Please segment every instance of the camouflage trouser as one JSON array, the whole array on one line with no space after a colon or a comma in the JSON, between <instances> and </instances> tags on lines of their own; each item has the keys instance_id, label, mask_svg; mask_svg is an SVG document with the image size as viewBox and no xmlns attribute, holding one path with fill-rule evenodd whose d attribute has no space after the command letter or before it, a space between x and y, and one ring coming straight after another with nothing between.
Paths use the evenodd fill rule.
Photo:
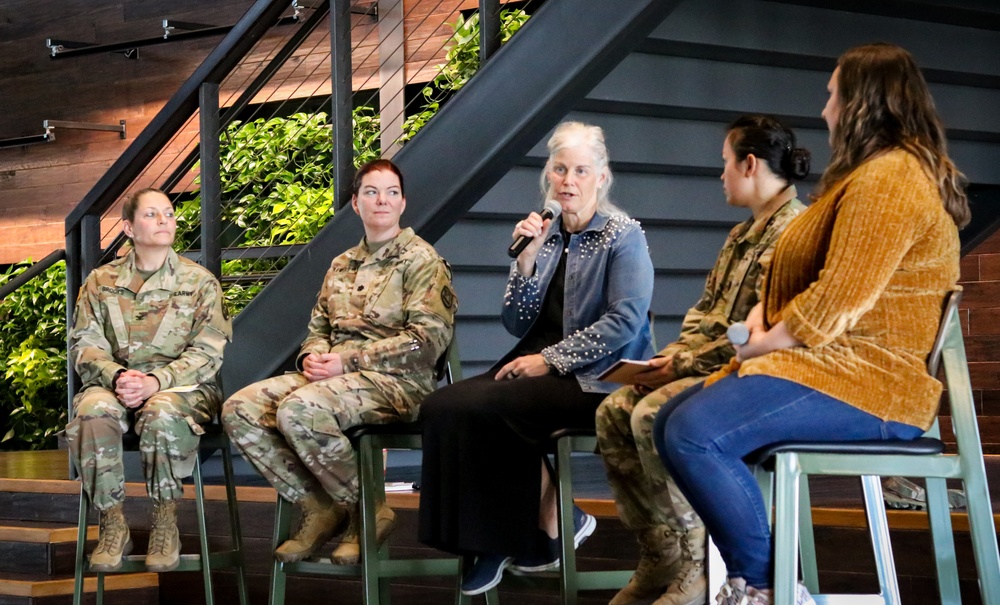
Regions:
<instances>
[{"instance_id":1,"label":"camouflage trouser","mask_svg":"<svg viewBox=\"0 0 1000 605\"><path fill-rule=\"evenodd\" d=\"M135 431L139 436L141 461L148 494L156 503L181 499L183 492L181 479L192 475L200 437L192 430L188 418L199 424L209 423L218 409L221 398L218 393L203 388L184 393L159 392L149 398L143 407L135 411ZM84 390L74 398L74 419L67 425L66 436L73 461L80 475L84 490L97 509L105 510L124 500L124 472L122 456L122 436L129 428L128 408L119 402L113 392L97 385Z\"/></svg>"},{"instance_id":2,"label":"camouflage trouser","mask_svg":"<svg viewBox=\"0 0 1000 605\"><path fill-rule=\"evenodd\" d=\"M596 411L596 430L599 446L620 517L624 526L637 532L665 523L675 531L686 532L703 524L665 469L654 447L652 435L653 423L658 409L671 398L690 386L702 381L705 377L686 377L668 384L646 395L640 395L630 386L622 387L605 398Z\"/></svg>"},{"instance_id":3,"label":"camouflage trouser","mask_svg":"<svg viewBox=\"0 0 1000 605\"><path fill-rule=\"evenodd\" d=\"M241 452L287 501L298 502L308 494L323 489L339 504L350 506L358 501L358 481L355 455L344 431L352 426L414 420L416 406L400 406L399 393L388 393L377 387L360 373L352 373L311 383L300 373L289 373L252 384L237 392L224 403L222 414L223 424L232 441ZM414 412L401 414L399 410L408 408Z\"/></svg>"}]
</instances>

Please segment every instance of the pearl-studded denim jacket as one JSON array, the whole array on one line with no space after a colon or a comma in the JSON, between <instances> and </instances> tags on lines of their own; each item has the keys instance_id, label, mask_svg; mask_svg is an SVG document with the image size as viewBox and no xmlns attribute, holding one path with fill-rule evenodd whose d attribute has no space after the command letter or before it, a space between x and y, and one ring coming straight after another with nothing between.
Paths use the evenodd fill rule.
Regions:
<instances>
[{"instance_id":1,"label":"pearl-studded denim jacket","mask_svg":"<svg viewBox=\"0 0 1000 605\"><path fill-rule=\"evenodd\" d=\"M542 356L560 374L573 373L585 392L610 392L620 385L598 381L597 376L619 359L647 359L653 355L648 315L653 287L653 269L645 236L638 222L623 215L604 215L597 213L584 231L570 236L565 274L563 324L563 340L542 350ZM544 296L556 269L564 242L555 220L536 259L535 273L529 277L520 276L515 260L511 266L501 317L508 332L520 338L524 337L539 315Z\"/></svg>"}]
</instances>

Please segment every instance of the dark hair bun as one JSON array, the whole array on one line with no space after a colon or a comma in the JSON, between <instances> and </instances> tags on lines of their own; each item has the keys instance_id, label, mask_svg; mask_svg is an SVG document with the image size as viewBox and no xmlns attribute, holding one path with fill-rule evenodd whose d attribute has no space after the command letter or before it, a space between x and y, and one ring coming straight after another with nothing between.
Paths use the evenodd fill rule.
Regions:
<instances>
[{"instance_id":1,"label":"dark hair bun","mask_svg":"<svg viewBox=\"0 0 1000 605\"><path fill-rule=\"evenodd\" d=\"M797 147L792 149L783 156L781 169L785 176L789 181L796 180L801 180L808 176L811 165L811 154L807 149Z\"/></svg>"}]
</instances>

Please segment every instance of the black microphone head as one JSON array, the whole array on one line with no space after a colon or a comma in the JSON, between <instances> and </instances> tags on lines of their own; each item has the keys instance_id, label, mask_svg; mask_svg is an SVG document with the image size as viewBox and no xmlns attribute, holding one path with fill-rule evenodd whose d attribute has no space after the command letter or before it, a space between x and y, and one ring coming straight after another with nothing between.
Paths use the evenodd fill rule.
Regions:
<instances>
[{"instance_id":1,"label":"black microphone head","mask_svg":"<svg viewBox=\"0 0 1000 605\"><path fill-rule=\"evenodd\" d=\"M561 205L554 200L547 200L541 213L542 219L549 218L553 219L561 215Z\"/></svg>"}]
</instances>

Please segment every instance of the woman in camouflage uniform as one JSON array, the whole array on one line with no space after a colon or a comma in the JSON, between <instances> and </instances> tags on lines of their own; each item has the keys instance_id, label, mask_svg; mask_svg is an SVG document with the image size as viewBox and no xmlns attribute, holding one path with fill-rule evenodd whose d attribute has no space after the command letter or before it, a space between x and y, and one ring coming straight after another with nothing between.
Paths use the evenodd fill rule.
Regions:
<instances>
[{"instance_id":1,"label":"woman in camouflage uniform","mask_svg":"<svg viewBox=\"0 0 1000 605\"><path fill-rule=\"evenodd\" d=\"M275 558L288 563L309 557L334 534L358 503L357 461L344 431L354 425L415 421L421 400L436 387L434 366L451 341L457 304L451 284L451 269L430 244L398 224L406 203L400 170L388 160L376 160L360 168L353 182L352 208L363 220L366 238L333 260L312 313L307 336L295 363L299 371L263 380L242 389L226 401L222 415L224 426L236 446L285 499L298 505L303 513L298 531L275 550ZM331 558L342 565L358 561L357 514L351 514L352 523ZM376 538L381 544L395 525L395 513L382 502L377 509Z\"/></svg>"},{"instance_id":2,"label":"woman in camouflage uniform","mask_svg":"<svg viewBox=\"0 0 1000 605\"><path fill-rule=\"evenodd\" d=\"M685 315L679 338L650 359L651 369L636 376L636 384L619 389L601 403L595 415L598 441L621 520L636 535L640 546L640 562L630 582L611 600L610 605L629 605L656 597L655 605L689 605L706 602L705 528L664 468L653 446L652 427L657 410L675 395L727 364L735 352L725 333L731 324L744 320L759 299L758 285L780 234L804 208L792 183L807 176L810 165L810 152L796 146L795 134L772 117L750 114L735 121L727 130L722 153L725 164L721 177L727 204L749 209L753 215L730 231L697 303Z\"/></svg>"},{"instance_id":3,"label":"woman in camouflage uniform","mask_svg":"<svg viewBox=\"0 0 1000 605\"><path fill-rule=\"evenodd\" d=\"M132 423L140 439L141 459L147 490L155 508L145 564L150 571L168 571L178 566L180 546L176 522L176 502L182 495L181 479L192 474L202 423L208 423L217 412L222 398L216 378L227 342L231 339L231 324L223 309L223 297L219 283L208 271L172 251L177 224L171 200L157 189L144 189L133 194L123 205L123 231L132 240L132 249L123 257L93 271L82 286L69 339L69 353L84 386L73 402L75 416L65 430L70 451L88 498L100 512L100 535L90 562L93 571L113 571L120 568L122 557L131 551L130 533L123 514L124 488L122 437Z\"/></svg>"}]
</instances>

